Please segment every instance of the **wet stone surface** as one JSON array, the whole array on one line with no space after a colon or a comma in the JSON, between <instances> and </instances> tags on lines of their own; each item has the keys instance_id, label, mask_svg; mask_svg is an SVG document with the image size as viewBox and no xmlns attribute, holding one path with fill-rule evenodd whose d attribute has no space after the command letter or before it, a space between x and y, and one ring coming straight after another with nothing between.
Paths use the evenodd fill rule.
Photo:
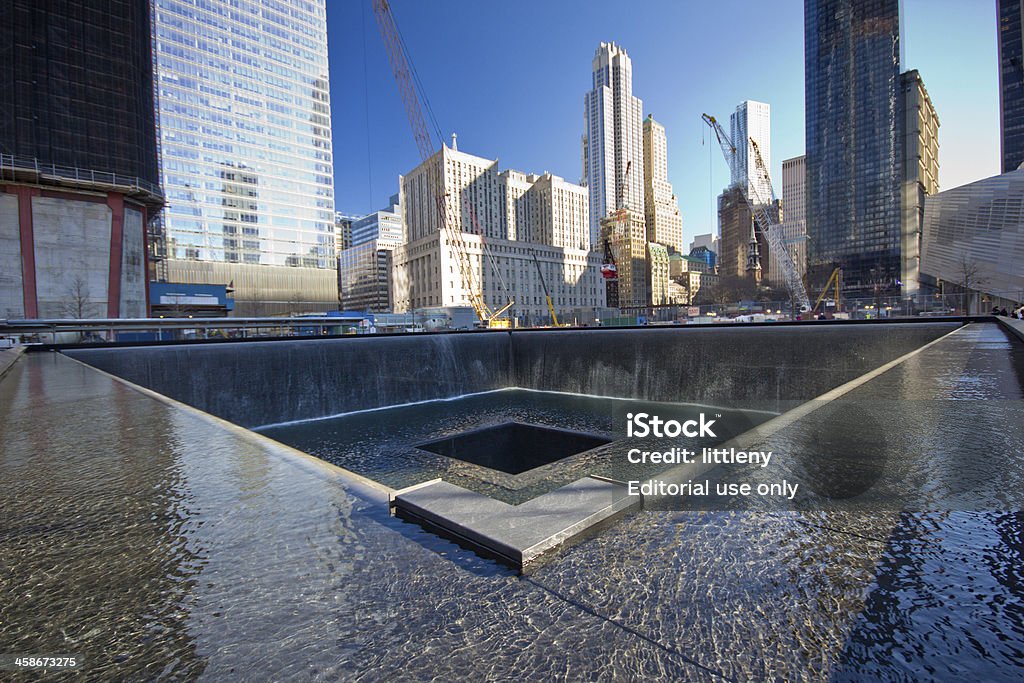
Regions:
<instances>
[{"instance_id":1,"label":"wet stone surface","mask_svg":"<svg viewBox=\"0 0 1024 683\"><path fill-rule=\"evenodd\" d=\"M85 679L507 680L539 675L574 680L793 680L936 679L1019 680L1024 653L1024 520L1019 510L1000 508L923 512L789 511L645 512L629 517L523 578L387 515L381 499L273 444L241 435L140 394L60 356L35 354L20 360L0 386L0 653L74 653L86 657ZM1011 351L983 335L944 341L918 357L913 387L931 383L955 402L981 383L987 398L1012 401L1013 382L991 384L977 369L978 352L1002 353L1008 365ZM963 359L965 343L967 364L951 367L950 355ZM39 676L4 673L13 680L35 680Z\"/></svg>"}]
</instances>

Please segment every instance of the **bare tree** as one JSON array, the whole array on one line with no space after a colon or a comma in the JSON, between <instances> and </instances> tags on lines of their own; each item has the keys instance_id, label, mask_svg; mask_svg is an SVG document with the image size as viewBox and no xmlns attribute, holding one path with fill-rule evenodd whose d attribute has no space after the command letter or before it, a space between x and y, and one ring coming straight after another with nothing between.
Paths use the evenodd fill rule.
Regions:
<instances>
[{"instance_id":1,"label":"bare tree","mask_svg":"<svg viewBox=\"0 0 1024 683\"><path fill-rule=\"evenodd\" d=\"M87 281L80 275L76 275L67 290L62 306L65 315L71 318L80 319L90 317L94 309L94 305L91 300L89 287Z\"/></svg>"},{"instance_id":2,"label":"bare tree","mask_svg":"<svg viewBox=\"0 0 1024 683\"><path fill-rule=\"evenodd\" d=\"M986 284L987 280L980 275L981 268L978 262L967 253L963 252L956 268L957 286L963 291L965 314L971 315L971 306L973 298L972 291Z\"/></svg>"}]
</instances>

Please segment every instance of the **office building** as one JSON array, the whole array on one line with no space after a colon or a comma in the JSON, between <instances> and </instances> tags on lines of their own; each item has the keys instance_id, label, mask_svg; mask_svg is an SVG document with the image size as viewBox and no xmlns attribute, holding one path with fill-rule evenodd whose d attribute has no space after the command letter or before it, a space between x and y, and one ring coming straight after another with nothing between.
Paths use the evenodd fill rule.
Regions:
<instances>
[{"instance_id":1,"label":"office building","mask_svg":"<svg viewBox=\"0 0 1024 683\"><path fill-rule=\"evenodd\" d=\"M771 168L770 119L770 104L748 100L739 104L730 116L730 136L736 148L736 162L732 170L731 184L744 188L753 203L768 204L772 198L770 179L759 172L752 140L756 145L766 170Z\"/></svg>"},{"instance_id":2,"label":"office building","mask_svg":"<svg viewBox=\"0 0 1024 683\"><path fill-rule=\"evenodd\" d=\"M719 274L724 277L747 278L758 284L769 277L770 250L766 235L757 227L753 215L740 187L733 186L724 190L718 199L718 212L720 236L719 240L720 250L717 260ZM766 211L773 222L778 225L784 215L780 201L776 200L766 206Z\"/></svg>"},{"instance_id":3,"label":"office building","mask_svg":"<svg viewBox=\"0 0 1024 683\"><path fill-rule=\"evenodd\" d=\"M617 215L607 216L601 220L600 243L608 245L616 264L617 272L617 282L618 308L626 309L635 308L647 308L652 302L648 269L648 256L649 250L644 216L629 209L624 209Z\"/></svg>"},{"instance_id":4,"label":"office building","mask_svg":"<svg viewBox=\"0 0 1024 683\"><path fill-rule=\"evenodd\" d=\"M648 241L647 248L647 265L646 274L650 303L655 306L670 304L669 292L670 274L669 251L665 246Z\"/></svg>"},{"instance_id":5,"label":"office building","mask_svg":"<svg viewBox=\"0 0 1024 683\"><path fill-rule=\"evenodd\" d=\"M445 145L433 156L400 179L400 204L406 241L393 251L392 288L395 313L431 307L470 306L470 287L481 294L486 305L494 312L514 300L509 316L522 324L546 324L550 318L543 290L546 285L558 315L569 321L592 319L593 309L604 306L604 290L600 275L600 255L590 250L586 189L550 174L538 175L499 170L497 161L474 156ZM443 231L435 199L438 180L455 224L461 227L462 252ZM462 263L468 264L470 283L465 282Z\"/></svg>"},{"instance_id":6,"label":"office building","mask_svg":"<svg viewBox=\"0 0 1024 683\"><path fill-rule=\"evenodd\" d=\"M834 265L842 266L844 285L848 295L873 296L881 293L899 293L901 286L901 209L902 159L898 149L900 82L900 0L805 0L806 213L809 267L826 277ZM810 282L812 289L825 283Z\"/></svg>"},{"instance_id":7,"label":"office building","mask_svg":"<svg viewBox=\"0 0 1024 683\"><path fill-rule=\"evenodd\" d=\"M0 5L0 318L143 317L148 313L146 228L164 202L159 185L153 106L153 81L148 0L68 0L60 3L29 0L8 0Z\"/></svg>"},{"instance_id":8,"label":"office building","mask_svg":"<svg viewBox=\"0 0 1024 683\"><path fill-rule=\"evenodd\" d=\"M323 310L337 305L335 226L325 0L209 0L199 5L191 0L153 0L161 179L168 200L161 227L168 256L164 276L177 282L234 283L237 315L263 315Z\"/></svg>"},{"instance_id":9,"label":"office building","mask_svg":"<svg viewBox=\"0 0 1024 683\"><path fill-rule=\"evenodd\" d=\"M676 252L683 252L683 224L678 202L668 178L667 161L667 141L664 127L649 115L643 122L643 130L645 217L647 225L647 237L648 241L663 245Z\"/></svg>"},{"instance_id":10,"label":"office building","mask_svg":"<svg viewBox=\"0 0 1024 683\"><path fill-rule=\"evenodd\" d=\"M356 246L365 242L376 240L383 240L390 243L399 244L403 241L403 233L402 220L399 205L399 197L396 193L390 198L388 207L371 213L366 216L353 220L351 227L351 246Z\"/></svg>"},{"instance_id":11,"label":"office building","mask_svg":"<svg viewBox=\"0 0 1024 683\"><path fill-rule=\"evenodd\" d=\"M920 271L920 246L924 217L925 197L939 192L938 133L939 119L918 71L912 70L901 75L901 126L900 143L902 158L901 166L903 170L902 203L903 208L901 258L902 264L901 277L903 297L917 297L922 294Z\"/></svg>"},{"instance_id":12,"label":"office building","mask_svg":"<svg viewBox=\"0 0 1024 683\"><path fill-rule=\"evenodd\" d=\"M363 218L363 216L346 214L342 212L335 212L335 247L336 255L352 246L352 223Z\"/></svg>"},{"instance_id":13,"label":"office building","mask_svg":"<svg viewBox=\"0 0 1024 683\"><path fill-rule=\"evenodd\" d=\"M390 198L388 207L354 220L351 224L351 246L338 255L338 282L340 306L342 310L379 312L391 312L394 304L391 289L391 279L392 251L404 243L404 234L398 194Z\"/></svg>"},{"instance_id":14,"label":"office building","mask_svg":"<svg viewBox=\"0 0 1024 683\"><path fill-rule=\"evenodd\" d=\"M806 221L806 176L805 155L782 161L782 203L784 220L779 224L780 234L788 255L802 280L806 274L806 258L807 244ZM768 281L775 286L785 286L785 280L779 260L780 255L776 253L769 254Z\"/></svg>"},{"instance_id":15,"label":"office building","mask_svg":"<svg viewBox=\"0 0 1024 683\"><path fill-rule=\"evenodd\" d=\"M592 90L585 95L585 133L583 139L583 171L581 184L587 187L589 194L590 222L590 241L597 249L601 221L617 209L626 207L643 217L645 213L643 181L643 130L642 101L632 95L632 63L626 51L614 43L601 43L592 61Z\"/></svg>"},{"instance_id":16,"label":"office building","mask_svg":"<svg viewBox=\"0 0 1024 683\"><path fill-rule=\"evenodd\" d=\"M997 0L1000 113L1001 165L1003 174L1017 169L1024 160L1024 41L1024 30L1024 2L1020 0Z\"/></svg>"},{"instance_id":17,"label":"office building","mask_svg":"<svg viewBox=\"0 0 1024 683\"><path fill-rule=\"evenodd\" d=\"M696 235L689 245L689 255L701 258L707 263L712 272L716 272L718 255L720 250L720 242L718 236L712 232L704 234Z\"/></svg>"}]
</instances>

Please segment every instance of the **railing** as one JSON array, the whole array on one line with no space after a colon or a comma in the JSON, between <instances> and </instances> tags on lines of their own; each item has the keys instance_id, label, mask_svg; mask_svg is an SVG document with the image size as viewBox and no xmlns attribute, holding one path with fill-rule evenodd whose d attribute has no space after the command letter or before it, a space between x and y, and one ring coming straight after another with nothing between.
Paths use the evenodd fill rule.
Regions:
<instances>
[{"instance_id":1,"label":"railing","mask_svg":"<svg viewBox=\"0 0 1024 683\"><path fill-rule=\"evenodd\" d=\"M0 336L15 337L27 344L100 343L123 341L173 341L199 339L246 339L258 337L317 336L342 333L342 328L361 330L358 317L310 316L290 318L166 318L46 319L34 319L0 320Z\"/></svg>"},{"instance_id":2,"label":"railing","mask_svg":"<svg viewBox=\"0 0 1024 683\"><path fill-rule=\"evenodd\" d=\"M40 179L54 179L129 189L149 194L163 202L163 194L161 188L156 184L137 177L99 171L41 163L37 159L6 154L0 154L0 177L16 181L18 173L30 173Z\"/></svg>"}]
</instances>

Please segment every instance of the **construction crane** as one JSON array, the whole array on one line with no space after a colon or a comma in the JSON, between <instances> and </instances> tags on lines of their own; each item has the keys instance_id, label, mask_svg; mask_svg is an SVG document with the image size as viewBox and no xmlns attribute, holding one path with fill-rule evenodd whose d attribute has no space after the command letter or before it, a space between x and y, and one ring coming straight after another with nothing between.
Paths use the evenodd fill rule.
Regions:
<instances>
[{"instance_id":1,"label":"construction crane","mask_svg":"<svg viewBox=\"0 0 1024 683\"><path fill-rule=\"evenodd\" d=\"M837 311L839 307L842 273L842 269L838 267L834 269L821 293L817 299L812 309L812 313L816 313L823 300L825 299L830 290L834 285L834 300Z\"/></svg>"},{"instance_id":2,"label":"construction crane","mask_svg":"<svg viewBox=\"0 0 1024 683\"><path fill-rule=\"evenodd\" d=\"M531 255L535 264L545 297L550 314L553 326L558 327L559 323L553 305L552 299L546 286L546 284L539 261L535 253L531 249Z\"/></svg>"},{"instance_id":3,"label":"construction crane","mask_svg":"<svg viewBox=\"0 0 1024 683\"><path fill-rule=\"evenodd\" d=\"M767 209L775 197L768 172L755 141L749 138L755 162L755 169L758 177L763 180L769 196L762 196L764 192L760 183L749 183L747 188L742 191L745 202L755 219L755 223L767 240L770 250L777 255L777 261L781 268L784 281L791 298L802 313L811 310L810 301L791 255L786 247L780 230L771 217ZM736 147L716 119L708 114L703 114L702 119L713 129L731 171L736 169Z\"/></svg>"},{"instance_id":4,"label":"construction crane","mask_svg":"<svg viewBox=\"0 0 1024 683\"><path fill-rule=\"evenodd\" d=\"M619 283L617 263L612 250L610 240L606 237L603 242L604 256L601 268L601 272L606 284L606 306L613 308L618 308L620 303L619 296ZM616 210L614 214L616 219L616 231L625 235L627 219L629 214L628 205L624 198L625 184L631 170L632 161L627 161L625 172L618 180L616 190Z\"/></svg>"},{"instance_id":5,"label":"construction crane","mask_svg":"<svg viewBox=\"0 0 1024 683\"><path fill-rule=\"evenodd\" d=\"M444 162L438 164L430 184L434 193L442 232L456 257L462 286L481 325L490 328L507 328L511 326L510 319L501 317L514 305L513 299L497 310L492 310L485 301L482 285L475 271L462 230L454 210L455 200L443 191ZM421 95L418 91L414 72L410 66L405 46L392 14L387 0L373 0L373 6L378 25L422 161L426 162L434 155L435 147L424 119L421 103ZM486 253L487 247L481 234L481 247Z\"/></svg>"}]
</instances>

